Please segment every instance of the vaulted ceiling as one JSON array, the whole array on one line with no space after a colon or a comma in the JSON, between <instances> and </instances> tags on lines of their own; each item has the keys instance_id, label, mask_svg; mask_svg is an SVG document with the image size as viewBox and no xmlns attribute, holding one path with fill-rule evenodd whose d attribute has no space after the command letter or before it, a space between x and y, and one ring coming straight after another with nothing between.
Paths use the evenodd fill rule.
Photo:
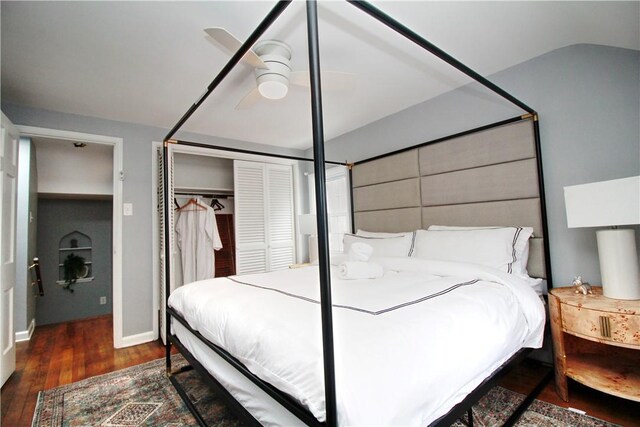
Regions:
<instances>
[{"instance_id":1,"label":"vaulted ceiling","mask_svg":"<svg viewBox=\"0 0 640 427\"><path fill-rule=\"evenodd\" d=\"M57 2L1 1L1 100L31 107L161 127L168 130L199 97L232 55L202 31L208 27L223 27L243 41L276 3L271 1L134 2ZM593 43L640 50L640 2L543 1L489 2L374 1L373 4L484 76L491 74L550 51L576 43ZM354 74L354 85L347 90L323 91L325 136L329 139L463 85L470 80L345 2L323 1L319 3L321 69ZM187 131L272 145L306 148L310 145L311 116L308 88L291 86L286 97L276 101L261 100L252 109L238 110L233 108L256 84L253 67L241 62L184 127ZM291 67L295 70L308 70L305 11L304 2L294 1L262 38L283 41L292 48Z\"/></svg>"}]
</instances>

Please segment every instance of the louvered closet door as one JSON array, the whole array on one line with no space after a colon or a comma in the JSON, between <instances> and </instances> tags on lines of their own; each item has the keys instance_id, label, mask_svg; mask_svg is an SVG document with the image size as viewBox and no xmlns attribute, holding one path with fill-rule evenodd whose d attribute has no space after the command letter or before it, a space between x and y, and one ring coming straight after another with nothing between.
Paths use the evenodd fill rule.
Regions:
<instances>
[{"instance_id":1,"label":"louvered closet door","mask_svg":"<svg viewBox=\"0 0 640 427\"><path fill-rule=\"evenodd\" d=\"M266 165L267 220L268 226L268 262L270 271L289 268L294 262L294 232L293 185L292 170L291 166L271 165Z\"/></svg>"},{"instance_id":2,"label":"louvered closet door","mask_svg":"<svg viewBox=\"0 0 640 427\"><path fill-rule=\"evenodd\" d=\"M159 311L159 323L160 337L165 344L166 331L165 318L166 313L165 300L166 289L165 272L165 229L164 208L165 204L164 195L164 175L163 170L164 166L162 149L157 149L158 161L158 173L157 190L158 210L159 254L158 252L159 262L158 282L159 290L158 295L159 299L158 303Z\"/></svg>"},{"instance_id":3,"label":"louvered closet door","mask_svg":"<svg viewBox=\"0 0 640 427\"><path fill-rule=\"evenodd\" d=\"M240 161L234 161L236 259L237 274L257 273L287 268L295 261L293 190L292 166Z\"/></svg>"},{"instance_id":4,"label":"louvered closet door","mask_svg":"<svg viewBox=\"0 0 640 427\"><path fill-rule=\"evenodd\" d=\"M174 241L166 242L165 237L165 229L164 206L168 202L170 207L169 212L169 219L171 224L174 224L173 194L174 190L174 171L173 154L170 149L168 162L169 166L168 182L170 194L170 200L166 201L164 196L165 192L163 152L162 147L158 151L158 183L157 194L158 202L159 244L159 269L158 282L159 290L158 294L159 298L158 304L159 310L159 331L162 341L166 344L165 340L166 336L166 286L168 278L166 276L166 264L165 249L168 245L170 249L170 253L173 253ZM173 273L175 264L173 261L174 256L168 261L171 262L171 272ZM171 227L170 235L173 236L174 227ZM172 280L171 292L175 287Z\"/></svg>"},{"instance_id":5,"label":"louvered closet door","mask_svg":"<svg viewBox=\"0 0 640 427\"><path fill-rule=\"evenodd\" d=\"M260 163L241 161L235 160L234 165L235 226L236 246L236 267L237 274L255 273L268 271L267 256L266 212L264 186L265 188L265 165Z\"/></svg>"}]
</instances>

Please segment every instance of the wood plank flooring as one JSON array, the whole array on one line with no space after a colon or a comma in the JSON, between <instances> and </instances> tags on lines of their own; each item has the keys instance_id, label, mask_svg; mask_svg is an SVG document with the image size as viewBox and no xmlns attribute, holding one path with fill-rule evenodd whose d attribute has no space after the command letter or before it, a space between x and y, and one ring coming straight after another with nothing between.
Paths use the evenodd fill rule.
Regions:
<instances>
[{"instance_id":1,"label":"wood plank flooring","mask_svg":"<svg viewBox=\"0 0 640 427\"><path fill-rule=\"evenodd\" d=\"M17 344L16 371L2 388L0 396L1 404L1 426L14 427L30 426L39 391L164 357L164 348L159 341L121 349L113 348L111 315L60 324L37 327L30 341ZM574 382L570 382L570 402L565 403L556 395L552 381L542 392L538 398L562 407L571 407L585 411L590 415L627 427L640 427L640 403L617 398L590 389ZM502 380L501 385L524 394L533 387L548 370L533 362L525 362Z\"/></svg>"},{"instance_id":2,"label":"wood plank flooring","mask_svg":"<svg viewBox=\"0 0 640 427\"><path fill-rule=\"evenodd\" d=\"M2 388L0 396L2 419L1 426L14 427L30 426L39 391L55 387L142 363L164 357L164 346L158 341L121 349L114 349L112 319L110 315L65 323L36 327L30 341L17 343L16 350L16 370Z\"/></svg>"}]
</instances>

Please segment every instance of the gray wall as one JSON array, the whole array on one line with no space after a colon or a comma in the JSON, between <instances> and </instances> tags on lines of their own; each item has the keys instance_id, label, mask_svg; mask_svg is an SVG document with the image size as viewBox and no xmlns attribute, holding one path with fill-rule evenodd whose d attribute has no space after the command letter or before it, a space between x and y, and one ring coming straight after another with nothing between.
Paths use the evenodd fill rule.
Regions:
<instances>
[{"instance_id":1,"label":"gray wall","mask_svg":"<svg viewBox=\"0 0 640 427\"><path fill-rule=\"evenodd\" d=\"M46 199L40 198L38 208L38 235L37 242L45 295L38 298L36 310L36 324L41 325L62 322L112 313L112 200L88 200ZM93 281L73 284L73 294L55 282L62 279L59 275L59 241L66 235L75 231L88 235L91 240L92 249L91 256L91 274ZM100 305L100 296L106 296L107 304Z\"/></svg>"},{"instance_id":2,"label":"gray wall","mask_svg":"<svg viewBox=\"0 0 640 427\"><path fill-rule=\"evenodd\" d=\"M2 111L16 125L31 126L72 131L123 138L123 154L124 162L123 203L134 203L133 215L123 217L123 262L122 287L123 337L146 333L153 330L153 314L152 231L155 225L151 221L153 187L152 180L152 141L162 141L172 123L167 123L167 129L158 128L26 107L13 104L2 103ZM301 151L213 137L181 133L177 136L182 139L191 140L215 145L299 156L304 155Z\"/></svg>"},{"instance_id":3,"label":"gray wall","mask_svg":"<svg viewBox=\"0 0 640 427\"><path fill-rule=\"evenodd\" d=\"M16 278L14 316L15 333L22 333L27 331L31 322L35 319L35 303L37 287L31 287L31 281L36 278L27 269L37 254L36 238L37 234L37 213L38 209L37 186L36 154L34 145L29 138L21 138L19 148L18 192L17 209L17 219L16 266L17 264Z\"/></svg>"},{"instance_id":4,"label":"gray wall","mask_svg":"<svg viewBox=\"0 0 640 427\"><path fill-rule=\"evenodd\" d=\"M582 44L561 48L495 74L488 78L539 112L541 144L548 216L552 271L555 286L568 286L575 275L581 274L584 280L597 284L600 278L595 229L567 229L563 186L632 176L640 174L640 52L604 46ZM327 145L327 158L355 161L521 114L518 110L473 84L413 107L330 141Z\"/></svg>"}]
</instances>

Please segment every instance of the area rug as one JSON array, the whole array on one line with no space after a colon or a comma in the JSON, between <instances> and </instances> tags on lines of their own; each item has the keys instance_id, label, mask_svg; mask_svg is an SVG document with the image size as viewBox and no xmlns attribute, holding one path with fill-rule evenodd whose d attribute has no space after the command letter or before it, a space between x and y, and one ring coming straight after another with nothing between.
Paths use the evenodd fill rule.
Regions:
<instances>
[{"instance_id":1,"label":"area rug","mask_svg":"<svg viewBox=\"0 0 640 427\"><path fill-rule=\"evenodd\" d=\"M83 427L90 426L113 427L150 426L159 427L182 427L198 425L165 375L165 360L162 359L40 392L31 427ZM180 381L189 392L190 396L209 425L213 427L233 427L242 425L229 411L223 401L211 391L195 372L191 371L179 375ZM550 427L597 426L608 427L616 425L536 400L523 415L516 425L523 427ZM525 396L495 386L473 409L475 426L500 426ZM172 364L176 368L186 364L180 355L174 355ZM463 422L457 422L454 426L465 426Z\"/></svg>"}]
</instances>

